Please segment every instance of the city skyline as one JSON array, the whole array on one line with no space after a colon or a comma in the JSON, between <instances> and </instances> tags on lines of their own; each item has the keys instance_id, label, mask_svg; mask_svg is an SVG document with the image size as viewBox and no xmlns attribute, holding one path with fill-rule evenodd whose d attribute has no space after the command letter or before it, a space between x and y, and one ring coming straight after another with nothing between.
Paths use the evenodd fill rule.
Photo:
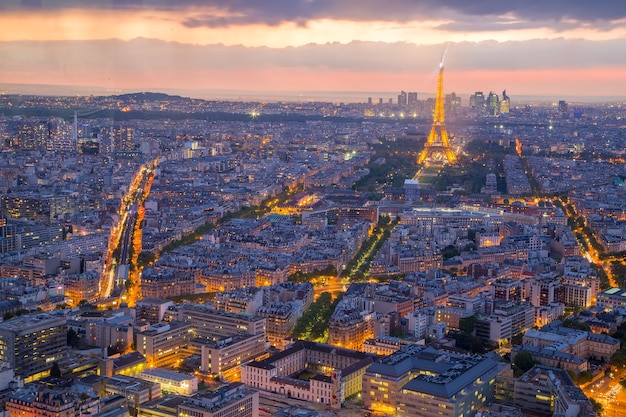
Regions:
<instances>
[{"instance_id":1,"label":"city skyline","mask_svg":"<svg viewBox=\"0 0 626 417\"><path fill-rule=\"evenodd\" d=\"M396 1L391 4L345 0L340 2L312 1L265 2L235 1L187 1L139 0L132 1L102 0L85 5L75 0L15 0L6 3L0 11L0 23L5 29L0 35L0 52L4 58L0 68L0 76L5 84L39 84L108 90L220 91L233 90L260 93L330 91L434 91L437 65L448 48L446 90L466 95L479 90L508 91L510 95L626 97L626 59L621 52L626 35L626 6L616 1L604 2L601 8L583 1L527 2L512 5L475 2Z\"/></svg>"}]
</instances>

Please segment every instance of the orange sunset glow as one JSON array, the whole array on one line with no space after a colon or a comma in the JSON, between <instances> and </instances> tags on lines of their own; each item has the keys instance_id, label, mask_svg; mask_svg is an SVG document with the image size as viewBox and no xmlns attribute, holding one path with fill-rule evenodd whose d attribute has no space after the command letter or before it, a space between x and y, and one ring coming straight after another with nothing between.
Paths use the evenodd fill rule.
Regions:
<instances>
[{"instance_id":1,"label":"orange sunset glow","mask_svg":"<svg viewBox=\"0 0 626 417\"><path fill-rule=\"evenodd\" d=\"M91 2L39 0L26 2L11 1L0 13L0 53L3 57L0 74L3 84L38 84L112 89L225 90L272 91L397 91L403 89L430 91L434 69L447 48L447 90L470 93L476 90L506 90L521 95L626 96L626 59L622 51L626 36L626 16L619 2L605 2L606 9L615 6L615 11L596 10L580 1L556 2L564 6L490 6L489 2L473 2L473 7L441 4L435 1L399 2L387 5L371 1L346 0L334 3L295 0L282 6L242 0L232 2L187 0L179 2L152 0L124 2L105 0Z\"/></svg>"}]
</instances>

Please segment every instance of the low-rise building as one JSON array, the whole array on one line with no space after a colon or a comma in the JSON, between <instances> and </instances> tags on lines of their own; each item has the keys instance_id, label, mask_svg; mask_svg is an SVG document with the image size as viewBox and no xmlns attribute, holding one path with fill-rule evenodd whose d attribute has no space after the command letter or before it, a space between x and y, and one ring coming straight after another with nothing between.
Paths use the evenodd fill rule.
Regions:
<instances>
[{"instance_id":1,"label":"low-rise building","mask_svg":"<svg viewBox=\"0 0 626 417\"><path fill-rule=\"evenodd\" d=\"M626 289L612 287L597 294L596 305L601 308L609 310L626 307Z\"/></svg>"},{"instance_id":2,"label":"low-rise building","mask_svg":"<svg viewBox=\"0 0 626 417\"><path fill-rule=\"evenodd\" d=\"M246 333L254 335L261 334L265 336L266 330L266 319L254 315L235 313L230 313L213 309L203 305L193 304L185 304L178 307L178 320L190 324L195 336L208 339L218 337L226 337L241 333Z\"/></svg>"},{"instance_id":3,"label":"low-rise building","mask_svg":"<svg viewBox=\"0 0 626 417\"><path fill-rule=\"evenodd\" d=\"M140 378L147 381L160 384L162 390L166 392L189 396L197 392L198 390L198 378L192 375L156 368L146 369L140 374Z\"/></svg>"},{"instance_id":4,"label":"low-rise building","mask_svg":"<svg viewBox=\"0 0 626 417\"><path fill-rule=\"evenodd\" d=\"M587 360L578 356L566 352L558 351L552 349L533 347L535 346L522 346L518 345L513 347L511 354L511 361L513 362L518 353L522 351L526 351L529 352L534 360L539 363L546 366L572 371L577 374L583 371L587 371L589 365Z\"/></svg>"},{"instance_id":5,"label":"low-rise building","mask_svg":"<svg viewBox=\"0 0 626 417\"><path fill-rule=\"evenodd\" d=\"M181 402L177 407L178 417L224 417L228 416L245 417L259 417L259 393L246 387L240 383L234 383L217 391L188 398Z\"/></svg>"},{"instance_id":6,"label":"low-rise building","mask_svg":"<svg viewBox=\"0 0 626 417\"><path fill-rule=\"evenodd\" d=\"M81 393L75 392L68 386L51 387L38 384L34 384L10 393L6 400L6 410L14 417L38 416L43 417L74 417L94 414L99 411L100 401L99 396L92 390L86 390Z\"/></svg>"},{"instance_id":7,"label":"low-rise building","mask_svg":"<svg viewBox=\"0 0 626 417\"><path fill-rule=\"evenodd\" d=\"M488 403L494 394L495 377L505 368L493 358L484 356L455 355L420 345L411 345L403 348L391 355L378 360L368 368L363 377L363 398L365 407L381 413L406 416L471 415L479 408Z\"/></svg>"},{"instance_id":8,"label":"low-rise building","mask_svg":"<svg viewBox=\"0 0 626 417\"><path fill-rule=\"evenodd\" d=\"M381 336L371 339L367 339L363 345L363 352L384 356L390 355L399 350L405 346L415 344L424 344L424 339L416 340L411 340L387 336Z\"/></svg>"},{"instance_id":9,"label":"low-rise building","mask_svg":"<svg viewBox=\"0 0 626 417\"><path fill-rule=\"evenodd\" d=\"M285 347L285 340L291 333L297 320L298 316L294 310L294 306L290 303L271 303L270 305L260 307L256 312L257 316L266 318L267 334L267 339L270 345L281 349Z\"/></svg>"},{"instance_id":10,"label":"low-rise building","mask_svg":"<svg viewBox=\"0 0 626 417\"><path fill-rule=\"evenodd\" d=\"M495 380L497 376L506 366L492 358L479 356L461 357L451 357L448 362L442 362L447 368L433 375L421 374L404 385L398 394L396 416L404 416L427 417L444 416L455 417L460 416L471 416L489 404L493 400L495 392Z\"/></svg>"},{"instance_id":11,"label":"low-rise building","mask_svg":"<svg viewBox=\"0 0 626 417\"><path fill-rule=\"evenodd\" d=\"M127 354L114 358L106 358L100 361L99 371L99 375L104 376L122 375L131 376L138 376L146 367L146 360L143 355L136 351L132 351Z\"/></svg>"},{"instance_id":12,"label":"low-rise building","mask_svg":"<svg viewBox=\"0 0 626 417\"><path fill-rule=\"evenodd\" d=\"M146 357L148 367L164 367L174 365L184 357L183 353L186 351L189 335L189 331L191 327L189 323L175 321L170 323L161 323L150 326L147 331L137 333L137 351Z\"/></svg>"},{"instance_id":13,"label":"low-rise building","mask_svg":"<svg viewBox=\"0 0 626 417\"><path fill-rule=\"evenodd\" d=\"M263 334L255 335L244 334L234 335L235 336L222 337L216 340L198 339L190 340L189 347L190 352L201 356L200 369L202 372L210 374L233 381L239 381L241 376L241 366L250 361L261 357L266 354L267 343Z\"/></svg>"},{"instance_id":14,"label":"low-rise building","mask_svg":"<svg viewBox=\"0 0 626 417\"><path fill-rule=\"evenodd\" d=\"M561 415L569 417L595 417L596 413L593 406L582 390L575 385L571 378L565 370L536 365L515 381L514 392L514 405L525 411L550 415Z\"/></svg>"},{"instance_id":15,"label":"low-rise building","mask_svg":"<svg viewBox=\"0 0 626 417\"><path fill-rule=\"evenodd\" d=\"M620 346L620 341L605 334L595 334L590 332L562 327L559 321L552 322L552 324L545 326L540 330L529 329L523 336L522 341L522 346L533 346L539 348L547 348L552 350L564 352L576 355L584 359L593 359L608 362L613 354L619 350Z\"/></svg>"},{"instance_id":16,"label":"low-rise building","mask_svg":"<svg viewBox=\"0 0 626 417\"><path fill-rule=\"evenodd\" d=\"M358 298L351 298L340 301L331 317L329 324L329 332L328 343L337 346L348 349L360 350L365 340L374 337L374 325L375 313L363 311L358 304Z\"/></svg>"},{"instance_id":17,"label":"low-rise building","mask_svg":"<svg viewBox=\"0 0 626 417\"><path fill-rule=\"evenodd\" d=\"M338 348L334 346L303 341L296 341L292 346L262 361L252 362L242 366L242 382L251 387L266 391L274 392L290 397L312 402L328 404L335 408L340 408L346 398L361 391L362 385L362 376L367 368L373 361L371 355L352 350ZM305 379L297 378L302 373L309 374L309 378Z\"/></svg>"},{"instance_id":18,"label":"low-rise building","mask_svg":"<svg viewBox=\"0 0 626 417\"><path fill-rule=\"evenodd\" d=\"M117 375L116 376L108 377L102 379L102 391L110 395L120 395L127 399L127 407L131 412L131 414L136 415L138 406L147 402L161 397L162 393L160 384L133 377Z\"/></svg>"}]
</instances>

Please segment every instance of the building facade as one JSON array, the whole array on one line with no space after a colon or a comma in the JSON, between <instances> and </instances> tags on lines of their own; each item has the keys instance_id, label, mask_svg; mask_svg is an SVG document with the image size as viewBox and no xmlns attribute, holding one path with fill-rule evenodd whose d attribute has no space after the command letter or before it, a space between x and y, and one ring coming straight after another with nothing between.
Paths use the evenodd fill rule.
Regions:
<instances>
[{"instance_id":1,"label":"building facade","mask_svg":"<svg viewBox=\"0 0 626 417\"><path fill-rule=\"evenodd\" d=\"M53 363L65 357L67 350L67 333L66 318L45 314L38 314L18 317L0 324L0 360L8 362L15 369L15 374L23 377L26 381L47 375Z\"/></svg>"},{"instance_id":2,"label":"building facade","mask_svg":"<svg viewBox=\"0 0 626 417\"><path fill-rule=\"evenodd\" d=\"M175 322L157 324L150 326L148 330L137 333L137 351L146 357L148 367L165 367L174 365L182 359L187 350L190 326L188 323L173 321Z\"/></svg>"},{"instance_id":3,"label":"building facade","mask_svg":"<svg viewBox=\"0 0 626 417\"><path fill-rule=\"evenodd\" d=\"M264 360L256 362L250 362L242 367L242 382L251 387L284 395L289 398L295 398L307 401L328 404L335 408L340 408L346 397L360 392L362 387L362 376L367 368L372 362L372 355L350 350L337 348L333 346L303 341L297 341L291 347ZM292 376L305 371L316 375L306 381Z\"/></svg>"}]
</instances>

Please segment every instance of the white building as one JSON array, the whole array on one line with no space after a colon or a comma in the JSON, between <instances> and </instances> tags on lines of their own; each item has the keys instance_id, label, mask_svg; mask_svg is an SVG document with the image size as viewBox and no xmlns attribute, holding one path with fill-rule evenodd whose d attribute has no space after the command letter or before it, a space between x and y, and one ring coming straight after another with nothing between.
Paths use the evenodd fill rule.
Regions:
<instances>
[{"instance_id":1,"label":"white building","mask_svg":"<svg viewBox=\"0 0 626 417\"><path fill-rule=\"evenodd\" d=\"M163 391L189 396L197 392L198 390L198 378L192 375L156 368L146 369L140 374L140 378L151 382L160 384Z\"/></svg>"}]
</instances>

